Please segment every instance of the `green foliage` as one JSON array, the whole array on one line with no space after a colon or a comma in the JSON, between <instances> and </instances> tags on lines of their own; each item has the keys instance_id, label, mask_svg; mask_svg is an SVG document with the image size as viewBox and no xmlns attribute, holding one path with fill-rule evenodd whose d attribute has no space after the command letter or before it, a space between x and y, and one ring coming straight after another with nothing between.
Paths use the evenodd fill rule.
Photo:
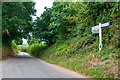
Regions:
<instances>
[{"instance_id":1,"label":"green foliage","mask_svg":"<svg viewBox=\"0 0 120 80\"><path fill-rule=\"evenodd\" d=\"M56 56L62 56L66 54L69 50L69 47L66 45L61 46L60 49L59 47L55 53Z\"/></svg>"},{"instance_id":2,"label":"green foliage","mask_svg":"<svg viewBox=\"0 0 120 80\"><path fill-rule=\"evenodd\" d=\"M38 39L32 36L31 36L28 42L29 46L30 45L37 43L39 43L42 42Z\"/></svg>"},{"instance_id":3,"label":"green foliage","mask_svg":"<svg viewBox=\"0 0 120 80\"><path fill-rule=\"evenodd\" d=\"M120 30L120 29L118 26L117 17L118 19L118 3L114 3L102 2L101 3L97 2L92 3L88 2L83 2L85 3L79 2L74 3L70 2L54 2L52 8L45 8L46 10L41 16L41 17L36 19L35 24L35 28L40 31L36 31L35 34L35 35L41 39L42 39L48 43L56 43L54 42L58 39L64 40L62 39L69 39L78 36L78 35L81 36L81 39L84 35L84 37L90 34L92 34L91 31L91 27L99 24L99 22L103 23L106 22L110 22L110 25L113 25L105 28L103 28L103 43L110 44L114 44L117 49L119 46L119 37L118 33ZM96 38L97 34L95 34L91 37L93 38ZM40 35L42 36L37 36Z\"/></svg>"},{"instance_id":4,"label":"green foliage","mask_svg":"<svg viewBox=\"0 0 120 80\"><path fill-rule=\"evenodd\" d=\"M35 10L34 7L35 3L33 2L27 2L29 3L23 2L17 2L13 3L9 2L6 2L2 4L2 43L5 45L9 45L7 44L11 45L12 40L20 41L23 37L25 38L27 37L29 32L31 31L33 23L32 24L32 19L31 15L34 15L35 14ZM20 43L22 42L18 43L18 44L22 44Z\"/></svg>"},{"instance_id":5,"label":"green foliage","mask_svg":"<svg viewBox=\"0 0 120 80\"><path fill-rule=\"evenodd\" d=\"M38 57L38 56L42 55L42 54L41 50L45 49L47 45L42 43L38 44L40 43L35 43L31 45L29 49L29 53L34 56Z\"/></svg>"},{"instance_id":6,"label":"green foliage","mask_svg":"<svg viewBox=\"0 0 120 80\"><path fill-rule=\"evenodd\" d=\"M35 31L34 30L33 35L37 38L38 38L42 41L44 41L50 44L54 43L56 40L56 31L54 31L54 28L51 28L49 27L50 23L51 16L52 10L48 8L44 8L46 9L46 12L45 10L41 16L43 18L37 18L34 23L35 23L35 27L34 25Z\"/></svg>"},{"instance_id":7,"label":"green foliage","mask_svg":"<svg viewBox=\"0 0 120 80\"><path fill-rule=\"evenodd\" d=\"M18 45L22 45L23 41L22 39L18 39L20 40L14 42Z\"/></svg>"},{"instance_id":8,"label":"green foliage","mask_svg":"<svg viewBox=\"0 0 120 80\"><path fill-rule=\"evenodd\" d=\"M105 64L109 64L110 62L111 61L107 61L106 63L105 61Z\"/></svg>"},{"instance_id":9,"label":"green foliage","mask_svg":"<svg viewBox=\"0 0 120 80\"><path fill-rule=\"evenodd\" d=\"M15 40L13 40L11 44L12 49L13 48L17 48L17 43L16 45Z\"/></svg>"},{"instance_id":10,"label":"green foliage","mask_svg":"<svg viewBox=\"0 0 120 80\"><path fill-rule=\"evenodd\" d=\"M17 48L19 51L24 52L29 52L29 45L18 45Z\"/></svg>"}]
</instances>

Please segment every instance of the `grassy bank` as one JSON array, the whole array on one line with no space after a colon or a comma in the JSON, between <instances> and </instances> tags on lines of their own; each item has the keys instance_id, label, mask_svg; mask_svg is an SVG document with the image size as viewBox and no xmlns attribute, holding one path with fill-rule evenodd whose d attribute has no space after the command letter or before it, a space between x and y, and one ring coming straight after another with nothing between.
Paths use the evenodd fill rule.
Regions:
<instances>
[{"instance_id":1,"label":"grassy bank","mask_svg":"<svg viewBox=\"0 0 120 80\"><path fill-rule=\"evenodd\" d=\"M119 49L115 49L113 45L109 45L109 47L107 44L103 44L103 48L100 52L98 49L98 44L99 44L98 40L93 41L95 42L90 41L95 39L92 39L92 35L87 35L89 36L83 37L81 40L78 35L78 37L67 40L60 40L56 42L56 43L45 50L39 51L44 55L40 56L36 56L46 61L51 63L60 65L62 66L73 70L84 74L92 77L93 78L113 78L113 77L117 78L118 76L118 55Z\"/></svg>"},{"instance_id":2,"label":"grassy bank","mask_svg":"<svg viewBox=\"0 0 120 80\"><path fill-rule=\"evenodd\" d=\"M85 3L79 2L81 3L71 3L58 2L54 3L52 8L48 9L36 20L35 21L35 28L36 30L34 35L35 37L44 41L50 46L43 50L42 49L38 49L38 47L33 48L34 52L31 52L36 56L51 63L56 64L63 66L92 77L95 78L111 78L118 77L118 59L119 59L118 55L120 52L120 29L118 19L119 19L119 15L118 3L109 3L105 2L97 3L99 2L88 3L90 2ZM100 23L105 23L110 21L110 25L106 27L102 28L102 39L103 47L101 51L99 51L99 34L92 33L91 28L92 27L99 24ZM53 44L53 45L49 45L51 44Z\"/></svg>"},{"instance_id":3,"label":"grassy bank","mask_svg":"<svg viewBox=\"0 0 120 80\"><path fill-rule=\"evenodd\" d=\"M14 56L17 54L18 54L17 47L17 46L14 42L13 40L10 46L8 45L2 45L2 53L1 51L2 55L1 60L4 60Z\"/></svg>"},{"instance_id":4,"label":"grassy bank","mask_svg":"<svg viewBox=\"0 0 120 80\"><path fill-rule=\"evenodd\" d=\"M5 46L2 48L2 60L4 60L14 56L18 53L16 48L12 48Z\"/></svg>"}]
</instances>

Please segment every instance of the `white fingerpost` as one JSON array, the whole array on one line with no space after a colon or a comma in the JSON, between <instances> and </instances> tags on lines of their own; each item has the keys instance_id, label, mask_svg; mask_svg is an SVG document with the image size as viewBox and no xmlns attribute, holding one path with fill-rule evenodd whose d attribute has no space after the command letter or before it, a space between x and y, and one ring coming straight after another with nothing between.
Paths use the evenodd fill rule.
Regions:
<instances>
[{"instance_id":1,"label":"white fingerpost","mask_svg":"<svg viewBox=\"0 0 120 80\"><path fill-rule=\"evenodd\" d=\"M99 50L103 49L102 48L102 27L106 27L110 25L110 22L106 22L108 23L102 23L104 24L98 23L100 24L92 27L91 26L91 31L94 33L99 33Z\"/></svg>"},{"instance_id":2,"label":"white fingerpost","mask_svg":"<svg viewBox=\"0 0 120 80\"><path fill-rule=\"evenodd\" d=\"M99 23L99 50L103 49L102 48L102 34L101 23Z\"/></svg>"}]
</instances>

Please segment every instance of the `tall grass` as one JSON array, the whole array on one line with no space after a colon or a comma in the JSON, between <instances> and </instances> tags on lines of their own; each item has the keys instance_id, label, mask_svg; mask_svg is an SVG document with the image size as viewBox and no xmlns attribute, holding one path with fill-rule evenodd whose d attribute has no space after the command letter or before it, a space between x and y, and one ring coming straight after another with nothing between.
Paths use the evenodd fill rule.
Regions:
<instances>
[{"instance_id":1,"label":"tall grass","mask_svg":"<svg viewBox=\"0 0 120 80\"><path fill-rule=\"evenodd\" d=\"M14 40L13 40L11 44L12 45L2 45L2 59L6 59L15 55L18 53L17 50L17 46Z\"/></svg>"}]
</instances>

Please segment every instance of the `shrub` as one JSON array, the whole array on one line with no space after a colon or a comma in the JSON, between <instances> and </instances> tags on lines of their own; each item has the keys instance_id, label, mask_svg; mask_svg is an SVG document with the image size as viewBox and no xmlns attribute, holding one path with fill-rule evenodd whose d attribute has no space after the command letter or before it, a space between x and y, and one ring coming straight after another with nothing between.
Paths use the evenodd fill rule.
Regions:
<instances>
[{"instance_id":1,"label":"shrub","mask_svg":"<svg viewBox=\"0 0 120 80\"><path fill-rule=\"evenodd\" d=\"M18 53L17 50L17 43L16 45L15 40L13 40L11 44L11 48L13 52L13 56L17 54Z\"/></svg>"},{"instance_id":2,"label":"shrub","mask_svg":"<svg viewBox=\"0 0 120 80\"><path fill-rule=\"evenodd\" d=\"M2 44L2 52L1 53L3 54L0 54L0 60L10 58L8 57L15 56L17 53L17 46L15 42L15 41L14 39L11 43L11 44L8 45ZM1 50L0 49L0 51L1 51Z\"/></svg>"},{"instance_id":3,"label":"shrub","mask_svg":"<svg viewBox=\"0 0 120 80\"><path fill-rule=\"evenodd\" d=\"M17 48L18 50L24 52L28 52L29 45L19 45Z\"/></svg>"},{"instance_id":4,"label":"shrub","mask_svg":"<svg viewBox=\"0 0 120 80\"><path fill-rule=\"evenodd\" d=\"M41 53L42 55L41 50L46 49L44 48L48 45L42 43L38 44L40 43L35 43L30 46L29 51L30 55L35 56L36 56L36 57L41 55Z\"/></svg>"},{"instance_id":5,"label":"shrub","mask_svg":"<svg viewBox=\"0 0 120 80\"><path fill-rule=\"evenodd\" d=\"M17 48L17 46L15 42L15 40L13 40L11 44L11 48Z\"/></svg>"}]
</instances>

